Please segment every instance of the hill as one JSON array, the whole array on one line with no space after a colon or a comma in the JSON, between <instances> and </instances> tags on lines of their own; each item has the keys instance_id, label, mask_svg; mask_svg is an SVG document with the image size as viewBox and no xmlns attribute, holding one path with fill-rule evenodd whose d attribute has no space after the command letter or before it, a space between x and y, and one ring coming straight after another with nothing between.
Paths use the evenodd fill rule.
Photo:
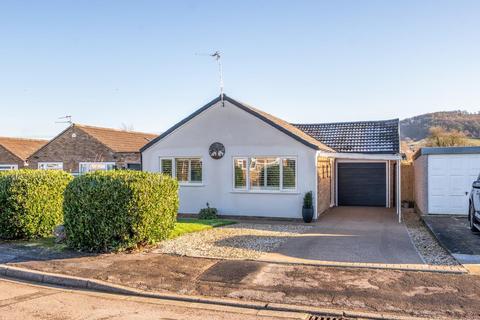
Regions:
<instances>
[{"instance_id":1,"label":"hill","mask_svg":"<svg viewBox=\"0 0 480 320\"><path fill-rule=\"evenodd\" d=\"M445 112L439 112L429 113L405 119L400 121L401 139L406 140L410 139L414 141L418 141L424 139L428 136L430 127L435 126L439 126L449 130L454 129L465 133L468 137L475 138L480 138L480 112L476 113L471 113L464 111L447 111Z\"/></svg>"}]
</instances>

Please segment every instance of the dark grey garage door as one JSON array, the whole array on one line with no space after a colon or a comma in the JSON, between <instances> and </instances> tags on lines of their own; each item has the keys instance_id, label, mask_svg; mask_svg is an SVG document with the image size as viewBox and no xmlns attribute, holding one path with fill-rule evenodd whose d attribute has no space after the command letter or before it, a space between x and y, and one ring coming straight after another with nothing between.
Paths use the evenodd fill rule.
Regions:
<instances>
[{"instance_id":1,"label":"dark grey garage door","mask_svg":"<svg viewBox=\"0 0 480 320\"><path fill-rule=\"evenodd\" d=\"M338 163L338 206L386 206L386 168L385 163Z\"/></svg>"}]
</instances>

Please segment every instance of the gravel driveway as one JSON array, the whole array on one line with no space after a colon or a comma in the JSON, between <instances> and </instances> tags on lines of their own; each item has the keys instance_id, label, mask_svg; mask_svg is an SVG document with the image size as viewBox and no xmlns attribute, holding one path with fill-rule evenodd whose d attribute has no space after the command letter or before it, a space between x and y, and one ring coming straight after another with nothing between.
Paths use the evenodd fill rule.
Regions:
<instances>
[{"instance_id":1,"label":"gravel driveway","mask_svg":"<svg viewBox=\"0 0 480 320\"><path fill-rule=\"evenodd\" d=\"M256 259L266 252L270 252L277 248L289 238L310 230L311 226L296 224L285 225L277 224L240 223L238 224L216 228L204 231L187 234L174 239L162 242L153 252L162 253L175 254L184 256L201 257L239 259Z\"/></svg>"}]
</instances>

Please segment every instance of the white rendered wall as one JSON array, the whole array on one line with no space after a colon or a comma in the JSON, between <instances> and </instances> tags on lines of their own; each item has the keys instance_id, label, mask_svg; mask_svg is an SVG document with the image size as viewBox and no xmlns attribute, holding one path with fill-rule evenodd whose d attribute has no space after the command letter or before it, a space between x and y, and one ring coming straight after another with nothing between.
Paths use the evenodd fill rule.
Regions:
<instances>
[{"instance_id":1,"label":"white rendered wall","mask_svg":"<svg viewBox=\"0 0 480 320\"><path fill-rule=\"evenodd\" d=\"M223 215L235 215L292 218L301 218L302 198L307 191L316 191L315 181L316 171L316 152L298 141L252 115L225 101L225 108L218 103L194 118L146 150L142 154L143 170L153 172L159 172L159 157L201 157L203 161L203 184L199 186L180 186L180 213L196 213L209 202L211 206L219 209L219 213ZM233 158L241 156L292 156L297 158L297 191L288 193L270 192L242 192L233 190ZM225 147L226 153L221 160L213 160L208 153L208 147L215 142L221 142Z\"/></svg>"}]
</instances>

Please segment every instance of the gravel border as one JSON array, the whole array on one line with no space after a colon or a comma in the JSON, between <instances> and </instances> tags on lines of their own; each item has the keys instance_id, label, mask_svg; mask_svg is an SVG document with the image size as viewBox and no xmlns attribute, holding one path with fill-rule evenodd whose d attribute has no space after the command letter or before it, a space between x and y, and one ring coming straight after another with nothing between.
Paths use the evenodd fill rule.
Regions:
<instances>
[{"instance_id":1,"label":"gravel border","mask_svg":"<svg viewBox=\"0 0 480 320\"><path fill-rule=\"evenodd\" d=\"M215 228L199 232L190 233L173 239L162 242L153 252L158 253L174 254L184 256L215 258L242 259L257 259L265 253L270 252L277 248L287 240L287 238L303 233L312 228L311 226L297 225L239 223L238 224Z\"/></svg>"},{"instance_id":2,"label":"gravel border","mask_svg":"<svg viewBox=\"0 0 480 320\"><path fill-rule=\"evenodd\" d=\"M402 216L408 232L413 243L418 252L426 264L444 266L459 266L459 264L454 257L453 257L440 245L436 239L427 228L419 215L414 212L403 212Z\"/></svg>"}]
</instances>

